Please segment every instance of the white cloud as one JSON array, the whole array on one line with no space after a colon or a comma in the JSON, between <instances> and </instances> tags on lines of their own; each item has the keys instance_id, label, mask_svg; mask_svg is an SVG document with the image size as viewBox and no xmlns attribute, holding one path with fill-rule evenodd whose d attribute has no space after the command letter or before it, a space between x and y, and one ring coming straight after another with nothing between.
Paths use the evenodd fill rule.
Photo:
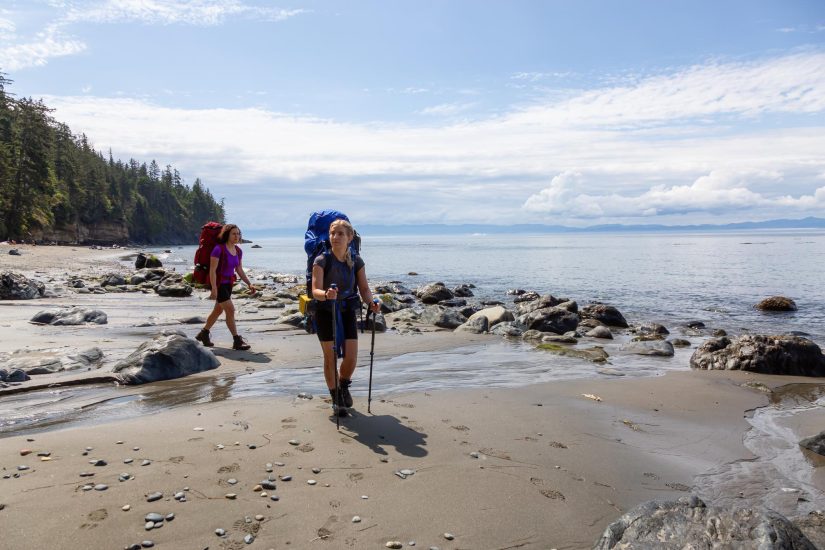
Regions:
<instances>
[{"instance_id":1,"label":"white cloud","mask_svg":"<svg viewBox=\"0 0 825 550\"><path fill-rule=\"evenodd\" d=\"M1 35L5 40L9 39L16 29L15 23L11 20L7 19L3 17L0 17L0 33L4 33Z\"/></svg>"},{"instance_id":2,"label":"white cloud","mask_svg":"<svg viewBox=\"0 0 825 550\"><path fill-rule=\"evenodd\" d=\"M419 111L419 114L441 116L452 116L470 110L478 104L473 102L474 103L449 103L441 104L425 108Z\"/></svg>"},{"instance_id":3,"label":"white cloud","mask_svg":"<svg viewBox=\"0 0 825 550\"><path fill-rule=\"evenodd\" d=\"M86 49L86 44L81 41L65 36L56 28L52 26L37 34L34 39L27 42L0 46L0 68L5 71L14 71L29 67L45 65L51 58L78 54Z\"/></svg>"},{"instance_id":4,"label":"white cloud","mask_svg":"<svg viewBox=\"0 0 825 550\"><path fill-rule=\"evenodd\" d=\"M148 24L184 24L208 26L220 24L230 17L240 15L251 16L271 21L281 21L306 12L300 9L292 10L252 6L238 0L191 0L184 2L177 0L106 0L102 2L80 2L71 5L65 20L69 22L86 22L109 23L131 21L136 21Z\"/></svg>"},{"instance_id":5,"label":"white cloud","mask_svg":"<svg viewBox=\"0 0 825 550\"><path fill-rule=\"evenodd\" d=\"M294 186L335 189L344 180L355 206L377 201L391 218L469 222L486 212L503 222L562 220L621 220L651 216L676 216L686 212L718 213L736 211L778 216L821 208L821 176L825 171L825 132L822 115L825 110L825 53L811 52L747 63L711 64L618 86L583 92L575 97L538 104L486 119L450 124L435 122L417 126L376 122L356 124L256 109L181 109L164 107L146 100L87 97L45 97L46 103L56 108L55 117L68 123L75 132L86 132L103 151L111 147L117 156L173 162L183 173L224 189L277 190L278 198ZM792 113L804 123L759 124L763 116ZM163 121L164 132L157 132L158 121Z\"/></svg>"}]
</instances>

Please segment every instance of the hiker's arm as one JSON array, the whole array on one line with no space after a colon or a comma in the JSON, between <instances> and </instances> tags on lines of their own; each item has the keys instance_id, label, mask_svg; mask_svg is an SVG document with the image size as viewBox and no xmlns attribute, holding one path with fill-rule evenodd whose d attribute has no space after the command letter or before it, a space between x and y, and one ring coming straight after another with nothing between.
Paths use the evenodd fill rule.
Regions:
<instances>
[{"instance_id":1,"label":"hiker's arm","mask_svg":"<svg viewBox=\"0 0 825 550\"><path fill-rule=\"evenodd\" d=\"M210 299L216 299L217 297L218 284L217 273L217 269L219 262L219 257L211 256L210 259L209 274L209 278L211 286L211 290Z\"/></svg>"},{"instance_id":2,"label":"hiker's arm","mask_svg":"<svg viewBox=\"0 0 825 550\"><path fill-rule=\"evenodd\" d=\"M255 292L257 290L247 277L242 267L241 263L238 263L235 270L241 280L246 284L250 291Z\"/></svg>"},{"instance_id":3,"label":"hiker's arm","mask_svg":"<svg viewBox=\"0 0 825 550\"><path fill-rule=\"evenodd\" d=\"M365 271L365 268L361 268L356 274L357 285L363 302L367 304L370 309L377 313L380 309L380 304L373 303L373 296L369 286Z\"/></svg>"},{"instance_id":4,"label":"hiker's arm","mask_svg":"<svg viewBox=\"0 0 825 550\"><path fill-rule=\"evenodd\" d=\"M332 288L325 290L324 287L324 270L322 266L315 264L312 270L312 297L317 300L321 301L337 299L337 290Z\"/></svg>"}]
</instances>

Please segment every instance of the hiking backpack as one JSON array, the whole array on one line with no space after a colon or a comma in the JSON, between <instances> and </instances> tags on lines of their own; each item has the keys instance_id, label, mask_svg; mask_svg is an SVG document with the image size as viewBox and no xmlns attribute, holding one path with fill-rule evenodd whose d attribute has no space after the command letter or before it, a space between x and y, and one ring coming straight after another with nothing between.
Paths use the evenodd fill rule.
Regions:
<instances>
[{"instance_id":1,"label":"hiking backpack","mask_svg":"<svg viewBox=\"0 0 825 550\"><path fill-rule=\"evenodd\" d=\"M200 284L210 286L209 271L212 251L217 244L217 240L223 225L217 222L210 221L202 227L199 242L199 246L195 253L194 261L193 282Z\"/></svg>"},{"instance_id":2,"label":"hiking backpack","mask_svg":"<svg viewBox=\"0 0 825 550\"><path fill-rule=\"evenodd\" d=\"M311 315L313 311L312 286L312 269L316 258L323 254L331 254L331 245L329 241L329 227L335 220L342 219L349 222L349 218L342 212L334 210L325 210L313 213L310 217L305 235L305 242L304 247L307 254L306 281L306 296L301 296L300 308L302 313L305 313L305 327L308 332L313 332ZM360 237L356 232L350 245L351 256L354 261L360 252Z\"/></svg>"}]
</instances>

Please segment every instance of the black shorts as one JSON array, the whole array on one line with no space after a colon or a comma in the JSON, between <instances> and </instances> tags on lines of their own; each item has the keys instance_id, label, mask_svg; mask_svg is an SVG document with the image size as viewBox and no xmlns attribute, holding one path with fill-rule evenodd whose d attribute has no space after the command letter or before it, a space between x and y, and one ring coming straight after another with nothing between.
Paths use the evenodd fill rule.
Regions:
<instances>
[{"instance_id":1,"label":"black shorts","mask_svg":"<svg viewBox=\"0 0 825 550\"><path fill-rule=\"evenodd\" d=\"M233 285L230 283L222 283L218 285L217 298L217 303L221 303L227 301L231 299L232 289Z\"/></svg>"},{"instance_id":2,"label":"black shorts","mask_svg":"<svg viewBox=\"0 0 825 550\"><path fill-rule=\"evenodd\" d=\"M333 340L333 330L332 326L333 320L331 311L320 307L315 313L316 328L319 341L324 342L329 342ZM341 312L344 328L344 332L345 340L357 339L357 333L356 312L353 308L352 310L344 310Z\"/></svg>"}]
</instances>

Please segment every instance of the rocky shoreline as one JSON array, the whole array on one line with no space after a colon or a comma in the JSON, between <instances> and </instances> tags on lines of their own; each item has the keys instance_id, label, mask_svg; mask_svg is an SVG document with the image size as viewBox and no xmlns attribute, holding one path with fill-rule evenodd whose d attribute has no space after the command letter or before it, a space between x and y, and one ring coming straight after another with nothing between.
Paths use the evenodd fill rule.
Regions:
<instances>
[{"instance_id":1,"label":"rocky shoreline","mask_svg":"<svg viewBox=\"0 0 825 550\"><path fill-rule=\"evenodd\" d=\"M2 457L6 487L15 487L0 503L0 515L20 517L35 504L27 494L51 468L63 468L63 477L89 456L105 463L87 471L105 473L98 481L63 484L70 490L57 500L81 503L87 518L72 531L73 544L108 541L108 546L132 547L142 541L128 511L140 511L147 543L172 545L190 535L204 545L215 539L225 548L255 543L302 548L333 540L360 547L418 544L443 548L478 547L484 539L530 547L572 546L618 547L633 540L644 545L644 534L610 524L619 514L652 497L677 496L699 470L667 460L646 425L678 445L681 423L730 422L783 382L825 376L825 362L819 347L801 334L732 335L696 320L674 328L648 321L629 322L615 305L593 303L580 307L574 300L518 289L496 301L474 301L473 286L431 283L412 290L397 281L375 284L383 308L375 327L399 346L386 353L403 353L405 349L427 349L440 337L450 346L497 337L530 343L540 350L602 365L629 355L673 358L677 349L692 348L692 369L725 369L724 373L681 372L678 389L666 380L636 381L621 388L604 380L543 385L517 390L472 391L458 396L411 395L383 403L393 414L378 416L357 415L343 431L362 444L336 457L335 433L319 400L279 399L253 405L269 412L262 416L248 402L236 401L217 407L190 406L182 417L212 417L212 428L181 422L181 413L163 415L169 427L153 435L136 419L97 428L80 428L26 438L12 435ZM90 262L96 270L0 270L0 295L15 308L0 308L0 331L20 345L3 345L0 354L0 398L30 388L99 381L104 375L121 384L153 383L182 377L249 372L249 361L273 362L291 353L291 360L312 361L317 344L302 336L296 298L303 286L295 275L250 273L263 291L253 297L236 288L239 310L260 351L246 356L208 352L190 337L203 318L193 312L207 308L181 274L158 267L130 270L119 262ZM419 499L449 485L472 502L477 517L490 501L477 491L487 486L532 508L527 525L516 511L502 513L511 524L481 529L476 516L459 514L456 523L433 521L429 514L404 508L409 523L390 510L362 512L355 494L365 482L386 500L396 495L382 475L428 483L414 490ZM702 499L669 505L695 511L675 514L667 536L674 540L710 540L753 547L771 540L774 548L815 548L823 521L821 514L794 518L794 524L743 518L715 508L716 520L742 526L722 533L707 530ZM147 469L163 455L163 441L176 441L187 459L162 461L179 484L159 483L134 472L110 473L113 433L129 434L114 442L141 439L134 449L154 448ZM289 502L320 520L326 511L305 492L280 493L264 488L262 479L277 488L292 487L272 468L297 470L305 488L320 487L334 493L330 519L310 536L285 513L272 510ZM537 491L538 502L488 477L515 463L525 470L516 477ZM628 431L618 440L584 437L603 422ZM172 511L189 500L216 525L204 530L186 511ZM728 412L707 410L705 419L688 403L692 399L717 404L725 398ZM675 491L654 483L640 468L667 470ZM596 451L602 445L604 456L623 457L600 476ZM222 473L213 460L234 449L231 471ZM821 452L825 432L806 439L803 446L813 453ZM440 447L409 443L410 432L430 435ZM165 308L159 316L133 310L140 300L150 300L148 308ZM240 501L233 524L222 522L227 504ZM9 541L34 541L38 536L13 528ZM506 413L490 418L483 403L491 399ZM271 443L281 448L261 461L254 453ZM226 434L215 437L186 436L201 427ZM348 462L364 475L356 480L333 472L346 472ZM734 444L723 456L747 458L740 444ZM246 426L232 444L233 416ZM705 446L697 444L675 454L688 458ZM554 411L556 416L535 415L537 402ZM683 388L700 384L703 392L682 396ZM645 390L656 394L655 406L645 404ZM554 440L539 452L536 447L549 433ZM142 478L138 493L121 490ZM567 516L567 509L591 515L589 519ZM573 463L558 454L576 448ZM374 454L390 440L396 450ZM506 434L514 429L524 437L517 442ZM379 530L361 533L362 521ZM309 446L296 454L292 441ZM623 448L632 439L642 451ZM159 492L161 507L147 499ZM700 520L691 526L684 523L686 515ZM447 510L462 505L445 498ZM32 330L40 335L33 341L23 333ZM132 542L123 538L122 529L133 533ZM774 298L769 307L790 305ZM644 504L647 516L661 513ZM123 457L125 471L134 457ZM763 527L745 529L753 520ZM338 511L344 502L352 514ZM539 527L540 516L552 525Z\"/></svg>"}]
</instances>

